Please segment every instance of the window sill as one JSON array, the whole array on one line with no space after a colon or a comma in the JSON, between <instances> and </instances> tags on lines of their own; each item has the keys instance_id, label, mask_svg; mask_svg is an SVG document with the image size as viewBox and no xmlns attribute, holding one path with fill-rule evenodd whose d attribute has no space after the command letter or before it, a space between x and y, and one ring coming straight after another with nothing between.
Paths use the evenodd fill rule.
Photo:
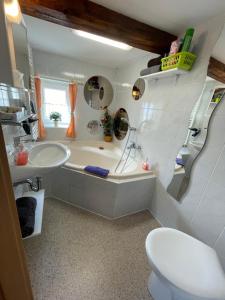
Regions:
<instances>
[{"instance_id":1,"label":"window sill","mask_svg":"<svg viewBox=\"0 0 225 300\"><path fill-rule=\"evenodd\" d=\"M45 129L46 128L50 128L53 129L51 128L55 129L68 128L69 125L65 124L58 124L58 126L56 126L53 124L44 124Z\"/></svg>"}]
</instances>

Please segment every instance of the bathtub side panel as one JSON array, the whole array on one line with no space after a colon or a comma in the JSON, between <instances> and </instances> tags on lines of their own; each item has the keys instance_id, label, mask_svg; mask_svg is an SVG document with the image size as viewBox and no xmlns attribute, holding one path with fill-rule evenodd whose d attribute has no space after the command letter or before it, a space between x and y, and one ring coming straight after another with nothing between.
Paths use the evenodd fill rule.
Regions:
<instances>
[{"instance_id":1,"label":"bathtub side panel","mask_svg":"<svg viewBox=\"0 0 225 300\"><path fill-rule=\"evenodd\" d=\"M60 168L51 173L51 196L69 203L76 206L111 219L138 212L149 208L150 203L154 189L155 179L154 177L146 178L140 178L132 180L125 180L118 183L108 180L106 180L80 172L64 168Z\"/></svg>"},{"instance_id":2,"label":"bathtub side panel","mask_svg":"<svg viewBox=\"0 0 225 300\"><path fill-rule=\"evenodd\" d=\"M154 176L153 178L140 179L132 181L124 182L118 186L117 195L114 210L114 218L116 218L133 213L144 210L149 208L150 201L153 195L155 180Z\"/></svg>"},{"instance_id":3,"label":"bathtub side panel","mask_svg":"<svg viewBox=\"0 0 225 300\"><path fill-rule=\"evenodd\" d=\"M74 205L107 217L109 218L113 218L113 211L116 194L117 185L113 183L103 179L82 173L77 172L72 170L62 168L54 173L51 190L52 192L52 196Z\"/></svg>"}]
</instances>

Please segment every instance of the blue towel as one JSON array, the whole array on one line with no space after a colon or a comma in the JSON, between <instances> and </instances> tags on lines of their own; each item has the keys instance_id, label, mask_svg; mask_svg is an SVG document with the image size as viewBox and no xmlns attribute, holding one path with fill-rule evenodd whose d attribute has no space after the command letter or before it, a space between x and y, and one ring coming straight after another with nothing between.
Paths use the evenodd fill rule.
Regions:
<instances>
[{"instance_id":1,"label":"blue towel","mask_svg":"<svg viewBox=\"0 0 225 300\"><path fill-rule=\"evenodd\" d=\"M84 169L85 171L101 177L106 178L108 176L109 172L109 170L95 166L86 166Z\"/></svg>"},{"instance_id":2,"label":"blue towel","mask_svg":"<svg viewBox=\"0 0 225 300\"><path fill-rule=\"evenodd\" d=\"M184 166L184 161L180 158L176 158L176 163L181 166Z\"/></svg>"}]
</instances>

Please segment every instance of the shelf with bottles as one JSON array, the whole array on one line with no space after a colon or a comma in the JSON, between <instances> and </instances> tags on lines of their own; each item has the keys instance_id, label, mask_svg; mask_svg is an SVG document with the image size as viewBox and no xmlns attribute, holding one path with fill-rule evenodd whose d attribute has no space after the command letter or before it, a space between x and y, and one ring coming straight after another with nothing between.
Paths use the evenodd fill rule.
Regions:
<instances>
[{"instance_id":1,"label":"shelf with bottles","mask_svg":"<svg viewBox=\"0 0 225 300\"><path fill-rule=\"evenodd\" d=\"M156 80L162 78L175 76L177 78L181 75L187 74L191 70L194 63L197 57L196 54L190 52L190 48L192 39L194 32L194 28L188 28L183 39L178 39L172 42L171 45L169 55L161 59L160 68L162 71L141 76L141 78L149 80L153 79ZM141 71L148 71L148 69ZM147 64L149 65L151 61Z\"/></svg>"},{"instance_id":2,"label":"shelf with bottles","mask_svg":"<svg viewBox=\"0 0 225 300\"><path fill-rule=\"evenodd\" d=\"M28 120L32 120L31 123L32 122L37 121L37 115L35 114L29 114L31 115L26 115L19 119L15 121L15 120L4 119L0 119L0 124L3 125L17 126L21 126L24 124L22 123L26 121L30 122L30 121Z\"/></svg>"}]
</instances>

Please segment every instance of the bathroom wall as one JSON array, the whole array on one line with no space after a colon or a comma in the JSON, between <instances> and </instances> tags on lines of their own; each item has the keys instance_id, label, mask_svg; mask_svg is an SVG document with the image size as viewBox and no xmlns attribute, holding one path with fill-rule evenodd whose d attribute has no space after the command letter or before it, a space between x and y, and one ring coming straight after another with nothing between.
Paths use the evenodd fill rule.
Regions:
<instances>
[{"instance_id":1,"label":"bathroom wall","mask_svg":"<svg viewBox=\"0 0 225 300\"><path fill-rule=\"evenodd\" d=\"M1 41L0 54L0 63L1 67L0 72L0 82L3 82L9 84L13 84L13 75L12 70L13 66L12 59L12 55L9 47L12 42L12 38L11 31L9 32L8 28L9 26L6 20L6 18L4 12L4 1L0 1L0 37Z\"/></svg>"},{"instance_id":2,"label":"bathroom wall","mask_svg":"<svg viewBox=\"0 0 225 300\"><path fill-rule=\"evenodd\" d=\"M96 110L92 109L86 102L84 98L83 88L86 81L91 77L95 75L101 75L107 78L113 85L115 74L115 69L101 66L76 60L76 59L66 57L33 49L34 71L41 76L47 76L55 78L62 79L71 80L72 78L65 74L80 74L84 76L84 78L78 80L84 84L78 86L78 94L77 98L75 114L76 122L77 139L102 139L103 133L101 127L97 135L91 135L86 127L88 122L91 120L99 120L103 112ZM65 139L66 128L47 128L47 139L54 140L60 140ZM113 100L115 102L115 94Z\"/></svg>"},{"instance_id":3,"label":"bathroom wall","mask_svg":"<svg viewBox=\"0 0 225 300\"><path fill-rule=\"evenodd\" d=\"M150 97L149 91L144 93L143 97L139 101L135 101L132 96L132 89L135 82L140 76L140 70L146 68L148 61L159 56L156 54L150 53L140 57L134 61L132 60L116 70L115 90L115 94L116 100L112 104L110 108L112 113L116 113L119 108L123 108L127 110L130 126L138 128L138 134L135 132L131 132L130 139L131 142L140 142L140 130L142 133L147 123L144 121L147 114L142 114L141 109L147 105L147 107ZM123 148L127 141L128 135L122 140L119 141L114 135L114 143L119 147ZM144 150L140 154L143 159L146 155ZM148 85L146 82L146 90L148 91Z\"/></svg>"},{"instance_id":4,"label":"bathroom wall","mask_svg":"<svg viewBox=\"0 0 225 300\"><path fill-rule=\"evenodd\" d=\"M132 87L122 88L118 91L117 97L121 104L128 112L130 119L131 125L138 128L137 139L143 150L143 157L148 157L158 177L153 200L150 204L150 210L163 226L175 227L187 232L200 239L216 249L225 268L225 203L224 199L225 161L225 138L223 133L225 129L225 101L218 106L211 121L207 143L193 169L191 181L188 191L180 203L168 195L166 188L172 177L175 158L186 137L189 119L194 104L200 96L206 77L209 57L216 42L224 23L224 16L207 21L195 27L195 51L199 56L191 73L182 76L146 82L146 92L139 101L134 101L131 95ZM146 66L147 59L143 58L118 70L116 77L118 82L127 82L132 84L139 75L139 71Z\"/></svg>"},{"instance_id":5,"label":"bathroom wall","mask_svg":"<svg viewBox=\"0 0 225 300\"><path fill-rule=\"evenodd\" d=\"M24 79L24 84L25 88L28 88L29 86L30 76L30 72L31 72L29 67L28 60L27 56L25 54L21 53L17 53L16 57L17 61L16 60L17 68L18 70L24 74L23 81Z\"/></svg>"},{"instance_id":6,"label":"bathroom wall","mask_svg":"<svg viewBox=\"0 0 225 300\"><path fill-rule=\"evenodd\" d=\"M208 77L206 81L202 96L200 100L200 104L196 112L196 114L194 118L194 121L191 127L199 128L201 130L201 134L200 134L195 137L191 137L191 133L190 136L191 140L193 140L197 142L202 143L205 141L207 134L207 130L210 118L215 108L216 103L210 103L212 99L214 93L217 88L220 88L225 87L225 84L223 84L213 79Z\"/></svg>"},{"instance_id":7,"label":"bathroom wall","mask_svg":"<svg viewBox=\"0 0 225 300\"><path fill-rule=\"evenodd\" d=\"M184 196L181 203L177 202L166 193L165 189L159 181L157 180L155 196L151 204L150 208L153 213L160 221L164 226L175 227L193 235L216 249L225 269L225 205L224 196L225 190L224 186L225 174L225 141L224 134L225 126L224 122L225 114L225 101L222 101L217 107L211 119L208 130L208 135L206 144L200 155L194 165L192 172L191 181L187 192Z\"/></svg>"}]
</instances>

